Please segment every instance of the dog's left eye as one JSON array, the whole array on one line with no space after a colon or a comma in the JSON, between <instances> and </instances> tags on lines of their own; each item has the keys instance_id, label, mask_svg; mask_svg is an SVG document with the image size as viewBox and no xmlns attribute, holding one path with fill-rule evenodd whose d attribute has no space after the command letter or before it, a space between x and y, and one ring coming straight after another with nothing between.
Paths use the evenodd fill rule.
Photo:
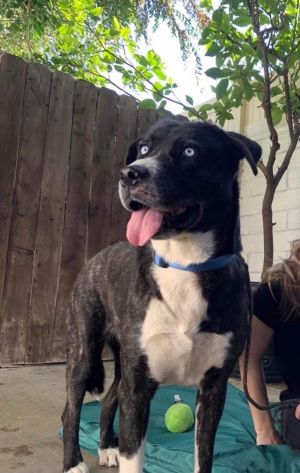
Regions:
<instances>
[{"instance_id":1,"label":"dog's left eye","mask_svg":"<svg viewBox=\"0 0 300 473\"><path fill-rule=\"evenodd\" d=\"M184 154L188 157L191 157L195 155L195 151L194 148L190 147L186 147L184 150Z\"/></svg>"},{"instance_id":2,"label":"dog's left eye","mask_svg":"<svg viewBox=\"0 0 300 473\"><path fill-rule=\"evenodd\" d=\"M144 155L148 153L149 149L150 148L146 145L142 145L140 149L141 156L142 155Z\"/></svg>"}]
</instances>

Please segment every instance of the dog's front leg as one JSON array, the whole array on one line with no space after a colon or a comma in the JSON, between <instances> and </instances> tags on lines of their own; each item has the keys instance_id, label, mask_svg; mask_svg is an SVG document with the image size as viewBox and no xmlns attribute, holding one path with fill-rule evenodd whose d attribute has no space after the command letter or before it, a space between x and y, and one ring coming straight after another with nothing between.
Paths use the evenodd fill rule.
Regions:
<instances>
[{"instance_id":1,"label":"dog's front leg","mask_svg":"<svg viewBox=\"0 0 300 473\"><path fill-rule=\"evenodd\" d=\"M228 376L224 376L221 369L213 368L207 372L200 385L200 391L197 396L196 409L195 436L195 473L211 473L212 469L213 455L215 435L223 410L226 394Z\"/></svg>"},{"instance_id":2,"label":"dog's front leg","mask_svg":"<svg viewBox=\"0 0 300 473\"><path fill-rule=\"evenodd\" d=\"M119 447L120 457L119 459L120 473L143 473L144 450L150 407L150 402L157 386L152 380L146 379L144 373L141 378L137 374L136 369L134 373L122 373L122 378L118 391L120 414L119 441Z\"/></svg>"}]
</instances>

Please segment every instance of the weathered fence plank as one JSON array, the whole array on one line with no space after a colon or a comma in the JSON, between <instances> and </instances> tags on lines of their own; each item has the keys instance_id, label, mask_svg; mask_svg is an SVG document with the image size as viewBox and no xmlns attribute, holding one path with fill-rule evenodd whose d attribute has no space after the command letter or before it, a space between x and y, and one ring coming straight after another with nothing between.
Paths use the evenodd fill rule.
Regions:
<instances>
[{"instance_id":1,"label":"weathered fence plank","mask_svg":"<svg viewBox=\"0 0 300 473\"><path fill-rule=\"evenodd\" d=\"M88 228L88 242L86 255L88 259L110 243L110 222L111 212L112 184L114 173L114 165L116 146L116 140L118 109L118 104L119 98L115 92L102 88L99 92L95 137L95 145L93 161L92 183L90 201L90 206Z\"/></svg>"},{"instance_id":2,"label":"weathered fence plank","mask_svg":"<svg viewBox=\"0 0 300 473\"><path fill-rule=\"evenodd\" d=\"M118 195L118 183L120 170L124 164L128 146L136 137L144 133L159 117L156 111L138 109L135 100L126 96L119 97L115 92L104 88L100 89L84 81L76 81L69 76L58 72L53 74L45 67L29 63L4 53L0 58L0 337L0 364L56 362L65 360L65 329L66 307L73 282L85 261L109 244L125 238L125 226L129 215L121 206ZM110 356L106 350L104 356Z\"/></svg>"},{"instance_id":3,"label":"weathered fence plank","mask_svg":"<svg viewBox=\"0 0 300 473\"><path fill-rule=\"evenodd\" d=\"M87 234L87 229L91 180L95 127L97 95L97 88L86 82L80 80L76 85L74 108L69 172L65 219L58 292L56 308L55 330L52 351L52 361L61 361L65 359L65 326L66 308L71 287L74 280L84 263ZM97 193L101 193L100 188Z\"/></svg>"},{"instance_id":4,"label":"weathered fence plank","mask_svg":"<svg viewBox=\"0 0 300 473\"><path fill-rule=\"evenodd\" d=\"M117 128L117 133L116 152L115 159L112 182L112 191L111 204L112 202L109 241L110 244L125 239L125 229L129 214L122 206L118 195L118 184L120 175L120 171L125 164L125 161L128 147L136 137L137 127L137 106L136 101L132 98L124 95L120 97Z\"/></svg>"},{"instance_id":5,"label":"weathered fence plank","mask_svg":"<svg viewBox=\"0 0 300 473\"><path fill-rule=\"evenodd\" d=\"M0 159L0 316L1 314L1 309L7 254L8 243L11 220L13 193L14 194L15 179L16 167L20 134L20 129L27 64L22 59L6 54L0 54ZM1 317L0 319L0 328L1 326Z\"/></svg>"},{"instance_id":6,"label":"weathered fence plank","mask_svg":"<svg viewBox=\"0 0 300 473\"><path fill-rule=\"evenodd\" d=\"M139 109L138 112L137 134L138 138L140 136L148 130L158 119L158 114L155 110Z\"/></svg>"},{"instance_id":7,"label":"weathered fence plank","mask_svg":"<svg viewBox=\"0 0 300 473\"><path fill-rule=\"evenodd\" d=\"M41 194L33 270L32 294L30 308L26 354L26 363L46 362L51 359L54 325L55 321L55 309L58 285L65 208L66 188L68 173L72 123L74 90L75 83L72 77L61 73L54 73L52 81L49 108L44 167Z\"/></svg>"},{"instance_id":8,"label":"weathered fence plank","mask_svg":"<svg viewBox=\"0 0 300 473\"><path fill-rule=\"evenodd\" d=\"M27 327L32 281L32 267L35 248L37 221L40 195L48 112L49 96L52 73L45 67L29 63L27 69L19 152L14 199L5 278L2 309L2 327L0 344L1 348L1 360L5 362L24 362Z\"/></svg>"}]
</instances>

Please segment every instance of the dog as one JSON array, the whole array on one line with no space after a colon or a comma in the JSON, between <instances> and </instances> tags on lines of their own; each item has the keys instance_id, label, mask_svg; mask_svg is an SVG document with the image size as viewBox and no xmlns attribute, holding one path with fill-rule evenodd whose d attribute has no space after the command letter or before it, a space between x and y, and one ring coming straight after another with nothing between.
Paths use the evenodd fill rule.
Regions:
<instances>
[{"instance_id":1,"label":"dog","mask_svg":"<svg viewBox=\"0 0 300 473\"><path fill-rule=\"evenodd\" d=\"M122 204L131 214L127 229L127 242L120 242L105 249L92 258L81 271L73 286L67 320L67 400L63 416L64 462L63 471L69 473L88 473L79 448L78 433L81 407L86 390L98 396L103 391L104 371L101 356L105 342L111 347L115 361L115 375L113 383L103 399L99 456L99 465L118 466L121 473L143 473L143 456L151 399L160 384L195 385L199 386L195 412L195 473L211 473L215 433L223 410L228 378L245 344L248 324L250 297L248 269L240 254L241 249L239 210L239 186L240 164L245 157L255 175L262 150L257 143L237 133L224 131L217 126L207 122L193 122L168 119L155 124L148 132L129 147L126 164L121 173L119 184L119 194ZM119 439L115 438L112 425L118 405L120 410Z\"/></svg>"}]
</instances>

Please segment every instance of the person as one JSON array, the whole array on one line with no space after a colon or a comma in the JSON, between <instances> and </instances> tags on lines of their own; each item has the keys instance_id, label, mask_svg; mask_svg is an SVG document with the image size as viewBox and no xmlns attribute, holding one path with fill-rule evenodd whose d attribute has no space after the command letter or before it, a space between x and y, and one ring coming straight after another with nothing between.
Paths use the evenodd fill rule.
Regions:
<instances>
[{"instance_id":1,"label":"person","mask_svg":"<svg viewBox=\"0 0 300 473\"><path fill-rule=\"evenodd\" d=\"M280 373L287 387L280 395L280 400L300 398L300 238L291 243L291 252L289 257L266 271L261 283L253 295L253 310L252 331L247 374L247 385L250 396L260 405L268 405L268 399L262 364L263 358L272 338L274 342L274 354L277 360ZM296 449L300 449L300 404L283 410L281 421L282 425L281 434L276 429L270 411L260 411L250 403L250 407L256 433L256 445L274 445L286 442ZM240 369L242 380L244 376L244 366L245 350L239 360Z\"/></svg>"}]
</instances>

